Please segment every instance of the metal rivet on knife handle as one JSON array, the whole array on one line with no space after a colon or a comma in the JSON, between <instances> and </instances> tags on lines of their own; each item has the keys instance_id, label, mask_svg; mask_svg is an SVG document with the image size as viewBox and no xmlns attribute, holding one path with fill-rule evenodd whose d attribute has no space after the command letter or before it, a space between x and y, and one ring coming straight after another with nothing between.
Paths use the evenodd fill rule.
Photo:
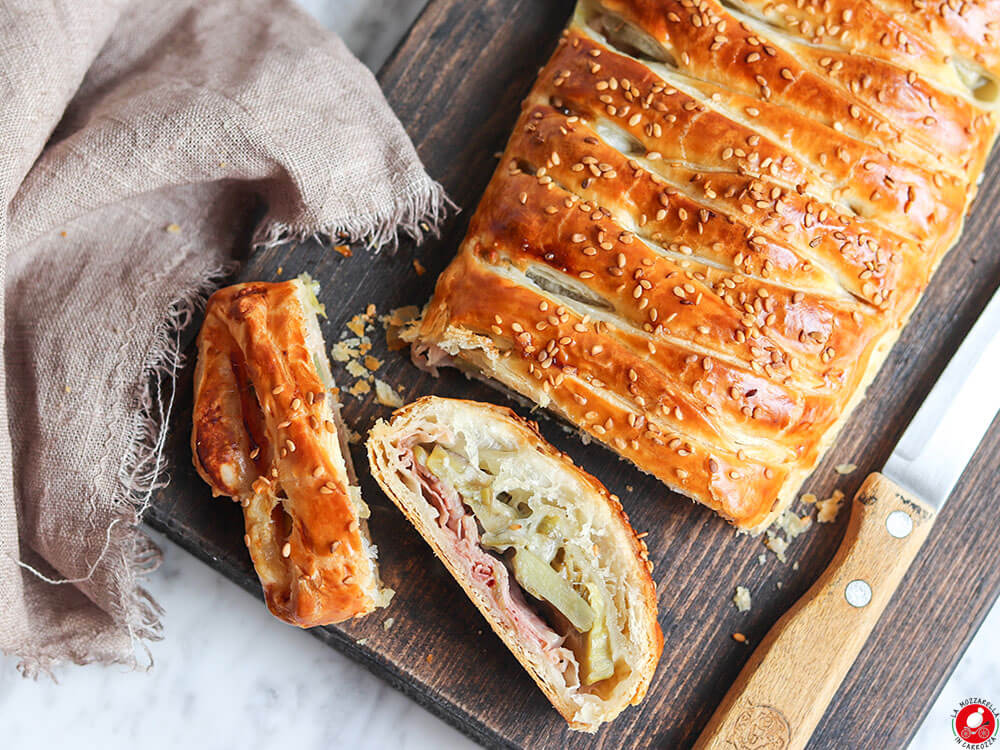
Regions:
<instances>
[{"instance_id":1,"label":"metal rivet on knife handle","mask_svg":"<svg viewBox=\"0 0 1000 750\"><path fill-rule=\"evenodd\" d=\"M872 596L872 589L868 583L859 579L850 581L845 588L845 597L848 603L857 608L862 608L870 603Z\"/></svg>"},{"instance_id":2,"label":"metal rivet on knife handle","mask_svg":"<svg viewBox=\"0 0 1000 750\"><path fill-rule=\"evenodd\" d=\"M889 514L886 520L886 527L890 535L896 538L901 539L906 537L913 531L913 520L910 515L903 511L897 510Z\"/></svg>"}]
</instances>

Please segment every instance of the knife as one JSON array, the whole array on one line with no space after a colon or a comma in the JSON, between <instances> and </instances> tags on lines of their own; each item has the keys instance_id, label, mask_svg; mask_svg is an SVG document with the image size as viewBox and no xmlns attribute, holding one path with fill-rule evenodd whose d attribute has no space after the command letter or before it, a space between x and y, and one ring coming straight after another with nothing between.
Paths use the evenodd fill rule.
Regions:
<instances>
[{"instance_id":1,"label":"knife","mask_svg":"<svg viewBox=\"0 0 1000 750\"><path fill-rule=\"evenodd\" d=\"M1000 372L1000 291L996 292L914 417L881 472L869 474L855 496L845 536L832 561L811 588L775 624L752 655L695 743L696 750L767 748L773 750L804 747L931 529L932 525L1000 408L1000 390L995 383Z\"/></svg>"}]
</instances>

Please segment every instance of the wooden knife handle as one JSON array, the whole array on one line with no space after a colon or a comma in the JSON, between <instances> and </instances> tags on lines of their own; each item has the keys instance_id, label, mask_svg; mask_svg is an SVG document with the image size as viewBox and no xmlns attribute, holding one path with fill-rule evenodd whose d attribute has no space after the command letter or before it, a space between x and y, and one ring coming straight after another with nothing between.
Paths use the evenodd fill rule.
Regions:
<instances>
[{"instance_id":1,"label":"wooden knife handle","mask_svg":"<svg viewBox=\"0 0 1000 750\"><path fill-rule=\"evenodd\" d=\"M844 539L832 561L812 587L778 621L755 650L694 746L698 750L722 748L740 750L804 748L829 704L929 532L936 512L877 472L868 476L856 495Z\"/></svg>"}]
</instances>

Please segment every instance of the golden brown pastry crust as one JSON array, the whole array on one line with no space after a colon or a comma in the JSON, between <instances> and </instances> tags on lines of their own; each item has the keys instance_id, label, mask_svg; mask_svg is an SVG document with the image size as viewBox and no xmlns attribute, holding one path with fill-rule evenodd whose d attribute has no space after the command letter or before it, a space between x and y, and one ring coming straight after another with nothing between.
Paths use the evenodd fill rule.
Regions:
<instances>
[{"instance_id":1,"label":"golden brown pastry crust","mask_svg":"<svg viewBox=\"0 0 1000 750\"><path fill-rule=\"evenodd\" d=\"M940 2L937 15L903 2L873 5L852 0L775 4L761 0L584 0L530 94L456 259L441 277L419 327L410 332L415 355L434 364L451 363L499 381L571 422L681 493L707 505L745 530L760 530L790 502L875 374L945 252L955 242L997 129L1000 1L983 0L964 17Z\"/></svg>"},{"instance_id":2,"label":"golden brown pastry crust","mask_svg":"<svg viewBox=\"0 0 1000 750\"><path fill-rule=\"evenodd\" d=\"M242 504L246 525L246 542L261 581L268 607L275 616L299 627L321 626L364 614L385 603L367 534L367 508L362 503L338 432L335 393L323 382L307 332L312 320L302 303L303 282L249 283L223 288L210 297L198 342L192 446L195 467L215 495L227 495Z\"/></svg>"},{"instance_id":3,"label":"golden brown pastry crust","mask_svg":"<svg viewBox=\"0 0 1000 750\"><path fill-rule=\"evenodd\" d=\"M610 494L601 482L583 470L543 438L535 423L523 419L509 409L486 403L435 397L424 397L395 411L389 421L378 420L366 441L371 472L389 497L421 534L485 618L573 729L594 733L603 722L613 721L628 705L637 705L645 696L663 649L663 635L657 620L657 599L646 544L634 531L618 498ZM631 654L618 656L628 661L629 673L613 677L614 688L607 685L580 701L560 683L544 656L519 632L492 597L494 589L486 591L471 578L465 562L438 526L437 513L416 488L411 466L401 464L400 457L410 449L414 435L437 430L461 436L463 444L477 440L468 426L475 425L482 435L490 435L509 445L512 441L519 453L535 453L541 460L531 465L544 474L545 485L579 488L572 493L576 504L589 511L594 527L601 529L601 544L593 548L609 578L608 585L618 592L620 622L625 622Z\"/></svg>"}]
</instances>

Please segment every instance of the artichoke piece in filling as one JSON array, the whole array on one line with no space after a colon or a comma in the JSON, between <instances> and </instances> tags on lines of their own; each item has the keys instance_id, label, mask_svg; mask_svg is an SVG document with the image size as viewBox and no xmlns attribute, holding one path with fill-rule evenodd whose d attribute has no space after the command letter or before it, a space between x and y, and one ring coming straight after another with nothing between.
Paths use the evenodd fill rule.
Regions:
<instances>
[{"instance_id":1,"label":"artichoke piece in filling","mask_svg":"<svg viewBox=\"0 0 1000 750\"><path fill-rule=\"evenodd\" d=\"M413 446L414 460L435 477L455 490L479 528L480 545L502 561L539 614L572 652L580 665L580 684L589 686L613 676L615 671L614 655L607 622L607 609L592 555L571 540L580 538L581 530L564 509L529 491L497 487L495 480L501 472L500 463L513 457L511 451L482 449L478 450L478 466L462 455L439 444L427 443Z\"/></svg>"}]
</instances>

